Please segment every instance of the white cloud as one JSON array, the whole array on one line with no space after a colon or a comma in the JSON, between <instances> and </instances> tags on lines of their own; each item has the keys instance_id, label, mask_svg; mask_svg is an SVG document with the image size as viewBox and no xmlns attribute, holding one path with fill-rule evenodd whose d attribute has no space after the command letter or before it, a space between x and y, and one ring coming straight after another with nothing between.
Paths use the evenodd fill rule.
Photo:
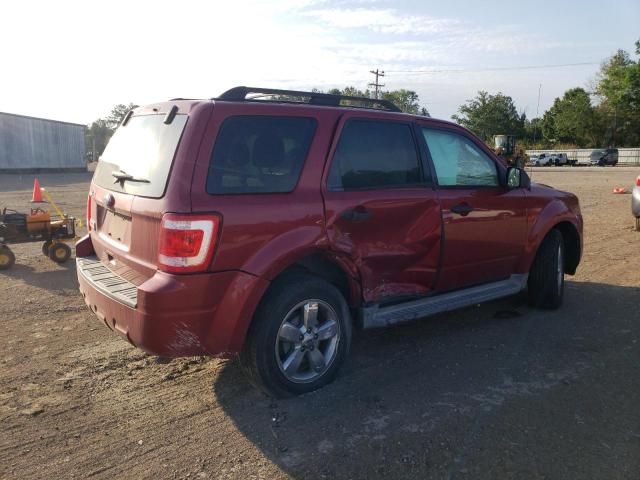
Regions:
<instances>
[{"instance_id":1,"label":"white cloud","mask_svg":"<svg viewBox=\"0 0 640 480\"><path fill-rule=\"evenodd\" d=\"M3 75L0 81L0 110L86 123L108 112L112 105L131 101L142 104L179 96L205 98L214 96L235 85L248 85L293 88L329 87L352 85L363 88L372 80L369 69L379 67L389 72L384 81L388 88L413 88L426 97L443 103L454 87L442 81L446 76L411 76L391 71L435 69L445 66L498 65L505 59L549 48L534 32L524 32L510 25L487 28L456 18L442 18L379 7L376 1L278 0L243 2L186 1L176 5L175 0L135 1L114 0L99 4L74 0L47 1L23 0L4 4L0 42L3 46ZM468 78L458 82L474 85Z\"/></svg>"},{"instance_id":2,"label":"white cloud","mask_svg":"<svg viewBox=\"0 0 640 480\"><path fill-rule=\"evenodd\" d=\"M461 22L454 19L442 19L420 15L400 15L395 9L363 8L353 9L349 8L343 9L333 8L331 9L314 9L304 12L305 16L315 19L329 26L343 29L352 28L365 28L378 33L402 34L441 33L460 26Z\"/></svg>"}]
</instances>

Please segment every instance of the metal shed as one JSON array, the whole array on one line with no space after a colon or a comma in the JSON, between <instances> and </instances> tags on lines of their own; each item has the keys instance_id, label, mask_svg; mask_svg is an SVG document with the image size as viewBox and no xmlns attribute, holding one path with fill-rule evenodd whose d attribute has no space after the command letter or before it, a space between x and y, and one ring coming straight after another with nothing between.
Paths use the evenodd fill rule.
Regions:
<instances>
[{"instance_id":1,"label":"metal shed","mask_svg":"<svg viewBox=\"0 0 640 480\"><path fill-rule=\"evenodd\" d=\"M56 171L86 171L85 150L85 125L0 112L0 171L9 172Z\"/></svg>"}]
</instances>

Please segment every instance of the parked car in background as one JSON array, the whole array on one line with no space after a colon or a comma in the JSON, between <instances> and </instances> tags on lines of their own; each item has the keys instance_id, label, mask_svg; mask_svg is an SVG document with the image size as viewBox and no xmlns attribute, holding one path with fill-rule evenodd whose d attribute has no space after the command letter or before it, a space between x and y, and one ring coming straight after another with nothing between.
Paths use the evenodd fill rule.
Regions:
<instances>
[{"instance_id":1,"label":"parked car in background","mask_svg":"<svg viewBox=\"0 0 640 480\"><path fill-rule=\"evenodd\" d=\"M555 160L553 155L549 153L540 153L540 154L532 156L530 160L530 164L537 166L549 166L554 165Z\"/></svg>"},{"instance_id":2,"label":"parked car in background","mask_svg":"<svg viewBox=\"0 0 640 480\"><path fill-rule=\"evenodd\" d=\"M601 166L610 165L615 166L618 162L618 149L614 148L607 148L605 149L601 149L593 150L590 156L589 163L592 165L596 165Z\"/></svg>"},{"instance_id":3,"label":"parked car in background","mask_svg":"<svg viewBox=\"0 0 640 480\"><path fill-rule=\"evenodd\" d=\"M635 230L640 232L640 176L637 176L634 188L632 192L632 213L635 218Z\"/></svg>"},{"instance_id":4,"label":"parked car in background","mask_svg":"<svg viewBox=\"0 0 640 480\"><path fill-rule=\"evenodd\" d=\"M553 160L554 165L558 166L569 165L574 165L576 162L569 159L567 154L565 153L557 153L553 155L554 159Z\"/></svg>"},{"instance_id":5,"label":"parked car in background","mask_svg":"<svg viewBox=\"0 0 640 480\"><path fill-rule=\"evenodd\" d=\"M565 274L574 274L581 259L583 221L576 195L533 183L523 169L506 166L478 137L455 123L402 113L391 102L308 92L237 87L212 100L170 100L129 111L101 157L90 186L87 209L88 234L76 244L77 274L83 299L100 321L133 345L158 356L239 356L252 380L274 396L289 396L314 391L332 380L348 354L353 328L384 327L526 291L532 306L553 309L562 305Z\"/></svg>"}]
</instances>

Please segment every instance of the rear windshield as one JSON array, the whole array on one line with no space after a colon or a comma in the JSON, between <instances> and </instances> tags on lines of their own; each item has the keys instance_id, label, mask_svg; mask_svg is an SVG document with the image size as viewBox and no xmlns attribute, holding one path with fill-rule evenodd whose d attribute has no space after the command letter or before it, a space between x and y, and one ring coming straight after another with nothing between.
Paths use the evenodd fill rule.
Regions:
<instances>
[{"instance_id":1,"label":"rear windshield","mask_svg":"<svg viewBox=\"0 0 640 480\"><path fill-rule=\"evenodd\" d=\"M151 198L159 198L163 196L175 153L187 120L187 115L177 115L169 125L164 123L165 114L132 116L125 126L119 127L110 140L96 168L94 182L103 188ZM134 178L119 182L114 175L124 178L130 176Z\"/></svg>"},{"instance_id":2,"label":"rear windshield","mask_svg":"<svg viewBox=\"0 0 640 480\"><path fill-rule=\"evenodd\" d=\"M296 186L316 128L316 121L310 118L292 117L249 116L237 116L226 119L220 130L211 156L206 188L207 192L213 194L282 193L291 192Z\"/></svg>"}]
</instances>

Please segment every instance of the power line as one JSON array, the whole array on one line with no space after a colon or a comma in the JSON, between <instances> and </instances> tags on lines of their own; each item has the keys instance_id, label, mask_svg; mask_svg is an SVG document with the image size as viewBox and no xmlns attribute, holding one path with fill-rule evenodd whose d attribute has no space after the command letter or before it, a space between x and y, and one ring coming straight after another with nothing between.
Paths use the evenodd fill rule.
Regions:
<instances>
[{"instance_id":1,"label":"power line","mask_svg":"<svg viewBox=\"0 0 640 480\"><path fill-rule=\"evenodd\" d=\"M385 76L385 72L383 71L379 71L377 68L375 71L371 70L370 73L374 74L376 78L374 83L370 83L367 85L375 87L375 99L378 99L379 89L379 87L383 87L386 85L382 84L379 84L378 79L379 81L379 77L383 77Z\"/></svg>"},{"instance_id":2,"label":"power line","mask_svg":"<svg viewBox=\"0 0 640 480\"><path fill-rule=\"evenodd\" d=\"M423 74L442 73L454 73L477 72L499 71L512 70L528 70L535 69L558 68L592 65L599 65L601 62L580 62L578 63L555 64L539 65L516 66L510 67L496 67L473 69L444 69L422 70L388 70L387 73Z\"/></svg>"}]
</instances>

